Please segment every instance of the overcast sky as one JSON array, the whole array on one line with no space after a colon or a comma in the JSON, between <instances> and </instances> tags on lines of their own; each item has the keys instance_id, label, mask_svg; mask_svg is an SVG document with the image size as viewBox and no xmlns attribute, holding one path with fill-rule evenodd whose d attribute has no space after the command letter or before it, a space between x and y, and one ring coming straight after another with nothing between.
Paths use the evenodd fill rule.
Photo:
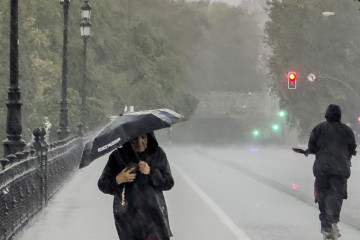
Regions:
<instances>
[{"instance_id":1,"label":"overcast sky","mask_svg":"<svg viewBox=\"0 0 360 240\"><path fill-rule=\"evenodd\" d=\"M231 5L235 5L236 6L240 4L241 4L242 1L246 1L244 0L209 0L212 2L225 2ZM189 1L199 1L197 0L186 0Z\"/></svg>"},{"instance_id":2,"label":"overcast sky","mask_svg":"<svg viewBox=\"0 0 360 240\"><path fill-rule=\"evenodd\" d=\"M255 3L259 3L257 4L261 5L265 4L265 0L210 0L210 2L225 2L231 5L235 5L236 6L242 3L242 2L246 2L247 1L251 3L251 2L255 4ZM188 1L200 1L198 0L185 0Z\"/></svg>"},{"instance_id":3,"label":"overcast sky","mask_svg":"<svg viewBox=\"0 0 360 240\"><path fill-rule=\"evenodd\" d=\"M215 0L213 1L218 1L225 2L232 5L239 5L240 4L242 0Z\"/></svg>"}]
</instances>

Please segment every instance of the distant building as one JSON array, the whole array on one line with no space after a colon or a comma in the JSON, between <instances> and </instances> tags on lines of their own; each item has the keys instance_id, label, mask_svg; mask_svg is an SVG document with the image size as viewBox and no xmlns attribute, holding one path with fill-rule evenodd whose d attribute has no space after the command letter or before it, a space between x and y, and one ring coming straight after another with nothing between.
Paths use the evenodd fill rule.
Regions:
<instances>
[{"instance_id":1,"label":"distant building","mask_svg":"<svg viewBox=\"0 0 360 240\"><path fill-rule=\"evenodd\" d=\"M277 108L277 104L267 93L251 92L247 93L225 92L211 92L204 94L199 94L196 96L199 100L198 107L194 115L198 117L216 117L225 116L230 118L235 119L243 120L251 118L259 118L259 116L264 117L271 114Z\"/></svg>"}]
</instances>

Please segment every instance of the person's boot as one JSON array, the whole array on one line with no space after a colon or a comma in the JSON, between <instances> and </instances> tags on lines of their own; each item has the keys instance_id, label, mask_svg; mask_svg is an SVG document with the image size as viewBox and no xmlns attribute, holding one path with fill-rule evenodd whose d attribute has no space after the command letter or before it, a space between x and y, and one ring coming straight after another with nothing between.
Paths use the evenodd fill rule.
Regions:
<instances>
[{"instance_id":1,"label":"person's boot","mask_svg":"<svg viewBox=\"0 0 360 240\"><path fill-rule=\"evenodd\" d=\"M336 239L341 236L340 232L339 231L339 227L338 229L337 223L332 223L332 232L336 238L334 239Z\"/></svg>"},{"instance_id":2,"label":"person's boot","mask_svg":"<svg viewBox=\"0 0 360 240\"><path fill-rule=\"evenodd\" d=\"M342 236L341 235L338 225L337 227L337 223L332 223L331 225L333 236L334 234L334 239L337 239Z\"/></svg>"},{"instance_id":3,"label":"person's boot","mask_svg":"<svg viewBox=\"0 0 360 240\"><path fill-rule=\"evenodd\" d=\"M331 232L325 231L321 231L321 232L323 235L323 240L328 240L335 239L333 237L333 233Z\"/></svg>"}]
</instances>

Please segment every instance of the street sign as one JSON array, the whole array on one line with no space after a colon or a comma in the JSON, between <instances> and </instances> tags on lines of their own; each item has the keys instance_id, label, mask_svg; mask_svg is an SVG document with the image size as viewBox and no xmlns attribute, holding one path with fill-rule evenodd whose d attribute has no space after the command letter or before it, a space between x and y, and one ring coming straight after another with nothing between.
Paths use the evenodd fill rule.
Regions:
<instances>
[{"instance_id":1,"label":"street sign","mask_svg":"<svg viewBox=\"0 0 360 240\"><path fill-rule=\"evenodd\" d=\"M312 82L316 80L316 78L315 74L310 73L307 77L308 80Z\"/></svg>"}]
</instances>

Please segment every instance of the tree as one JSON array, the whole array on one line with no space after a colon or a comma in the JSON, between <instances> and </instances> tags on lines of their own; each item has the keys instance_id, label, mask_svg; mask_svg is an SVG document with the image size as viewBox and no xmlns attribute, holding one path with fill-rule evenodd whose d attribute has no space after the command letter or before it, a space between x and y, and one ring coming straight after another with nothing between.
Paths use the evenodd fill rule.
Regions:
<instances>
[{"instance_id":1,"label":"tree","mask_svg":"<svg viewBox=\"0 0 360 240\"><path fill-rule=\"evenodd\" d=\"M207 27L202 29L202 41L199 41L195 50L190 56L189 71L186 81L189 89L205 92L211 91L236 91L241 92L262 91L264 86L265 74L260 70L258 56L260 54L261 38L260 29L253 17L240 8L231 7L223 3L213 3L208 7L207 18L208 20Z\"/></svg>"},{"instance_id":2,"label":"tree","mask_svg":"<svg viewBox=\"0 0 360 240\"><path fill-rule=\"evenodd\" d=\"M206 91L219 90L233 90L246 91L250 89L259 89L262 76L258 74L257 58L260 39L259 30L251 16L239 8L221 4L213 4L208 1L193 2L164 0L133 0L109 0L91 2L93 8L92 15L92 35L88 43L87 53L88 81L85 87L82 83L83 43L79 32L80 16L79 12L82 2L72 1L69 10L68 53L68 91L69 129L73 132L77 131L81 106L80 94L84 86L87 92L88 125L90 129L96 129L108 121L108 116L121 114L125 105L135 105L136 109L168 107L179 111L188 117L195 111L198 101L193 95L196 89L191 87L200 84ZM63 34L63 10L59 2L54 1L39 0L19 3L19 64L22 113L23 137L29 141L31 137L30 130L39 127L45 127L47 120L52 124L49 135L55 138L58 129L61 81ZM9 21L10 17L9 2L3 1L0 4L0 52L2 56L0 67L1 78L0 83L5 86L9 86ZM0 96L0 101L4 104L0 108L0 135L5 140L6 106L7 92L5 87ZM203 61L207 51L213 58ZM199 70L203 70L206 77L201 76ZM227 86L218 83L228 82Z\"/></svg>"},{"instance_id":3,"label":"tree","mask_svg":"<svg viewBox=\"0 0 360 240\"><path fill-rule=\"evenodd\" d=\"M340 104L344 112L343 121L355 124L357 112L357 97L348 90L345 85L324 76L340 79L354 88L358 90L357 79L360 70L353 64L359 60L359 56L353 53L358 52L360 48L359 33L356 31L360 16L353 7L351 2L324 1L316 2L308 0L304 1L297 0L295 1L286 0L267 2L270 21L266 25L265 31L267 35L266 41L273 51L268 63L272 80L271 89L273 93L279 97L280 108L288 110L288 124L293 127L298 126L300 137L307 138L310 131L314 124L323 120L323 113L328 104L333 103ZM290 70L297 71L299 75L298 86L296 90L288 90L285 81L286 72ZM311 83L305 79L308 73L315 73L319 78L317 82ZM327 18L322 16L322 12L327 11L330 6L336 14Z\"/></svg>"}]
</instances>

